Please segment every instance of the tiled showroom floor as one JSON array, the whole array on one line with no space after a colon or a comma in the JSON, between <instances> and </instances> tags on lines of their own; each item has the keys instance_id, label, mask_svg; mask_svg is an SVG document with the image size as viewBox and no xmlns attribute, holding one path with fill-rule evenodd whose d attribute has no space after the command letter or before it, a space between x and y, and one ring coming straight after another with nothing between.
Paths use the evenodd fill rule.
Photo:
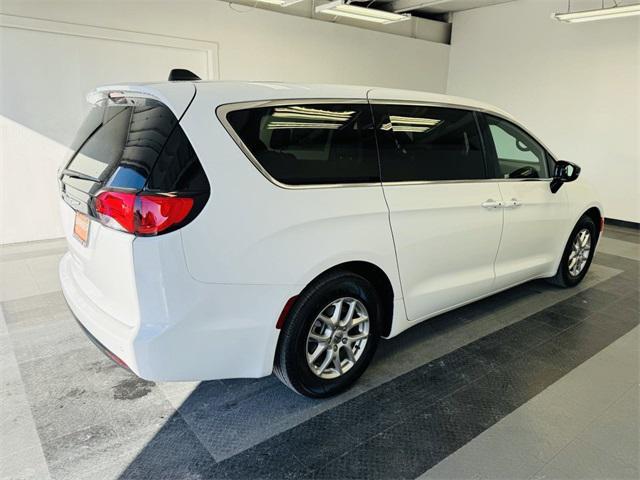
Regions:
<instances>
[{"instance_id":1,"label":"tiled showroom floor","mask_svg":"<svg viewBox=\"0 0 640 480\"><path fill-rule=\"evenodd\" d=\"M395 339L383 342L373 363L355 389L331 400L315 401L294 394L273 378L172 384L144 382L112 364L84 336L69 313L59 289L56 266L66 247L61 240L6 246L0 251L0 479L104 479L309 478L582 478L639 479L639 285L640 233L608 226L589 275L579 287L569 290L556 289L541 281L532 282L426 322Z\"/></svg>"}]
</instances>

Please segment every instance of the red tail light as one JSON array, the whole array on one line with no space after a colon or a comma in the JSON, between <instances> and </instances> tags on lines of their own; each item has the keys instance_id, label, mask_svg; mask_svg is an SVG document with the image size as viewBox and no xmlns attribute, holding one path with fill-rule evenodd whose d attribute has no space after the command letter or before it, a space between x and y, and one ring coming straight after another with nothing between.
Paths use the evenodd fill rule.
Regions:
<instances>
[{"instance_id":1,"label":"red tail light","mask_svg":"<svg viewBox=\"0 0 640 480\"><path fill-rule=\"evenodd\" d=\"M98 195L95 200L95 209L100 220L107 226L138 235L147 236L159 234L182 222L189 215L194 203L193 198L172 196L154 195L139 195L132 193L105 191Z\"/></svg>"},{"instance_id":2,"label":"red tail light","mask_svg":"<svg viewBox=\"0 0 640 480\"><path fill-rule=\"evenodd\" d=\"M193 199L188 197L156 196L146 195L137 197L136 207L136 213L140 216L136 216L136 233L143 235L154 235L166 230L184 220L190 212L193 205Z\"/></svg>"},{"instance_id":3,"label":"red tail light","mask_svg":"<svg viewBox=\"0 0 640 480\"><path fill-rule=\"evenodd\" d=\"M112 192L106 191L98 195L95 200L95 209L100 220L106 225L110 227L126 231L130 233L135 233L134 211L135 207L136 194L130 193Z\"/></svg>"}]
</instances>

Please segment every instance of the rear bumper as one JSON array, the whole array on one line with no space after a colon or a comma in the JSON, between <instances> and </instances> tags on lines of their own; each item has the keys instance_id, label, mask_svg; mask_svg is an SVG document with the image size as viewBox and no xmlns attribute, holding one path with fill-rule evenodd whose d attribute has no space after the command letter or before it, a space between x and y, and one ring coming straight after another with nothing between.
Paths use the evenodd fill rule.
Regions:
<instances>
[{"instance_id":1,"label":"rear bumper","mask_svg":"<svg viewBox=\"0 0 640 480\"><path fill-rule=\"evenodd\" d=\"M133 371L137 374L137 368L134 351L132 347L137 328L128 325L114 318L99 307L84 292L73 274L74 260L71 254L67 253L62 257L59 267L59 274L63 294L72 313L85 332L103 351L109 352L120 359Z\"/></svg>"},{"instance_id":2,"label":"rear bumper","mask_svg":"<svg viewBox=\"0 0 640 480\"><path fill-rule=\"evenodd\" d=\"M105 313L85 294L73 275L73 260L68 253L60 261L60 276L63 293L75 317L96 344L113 359L112 354L123 361L132 372L144 379L158 381L194 381L246 377L261 377L271 374L279 331L274 327L285 301L298 292L296 288L289 286L205 284L180 275L177 268L171 277L159 275L154 270L153 263L145 262L144 272L136 280L140 311L139 324L131 327ZM162 284L155 284L151 279L162 279Z\"/></svg>"},{"instance_id":3,"label":"rear bumper","mask_svg":"<svg viewBox=\"0 0 640 480\"><path fill-rule=\"evenodd\" d=\"M124 361L118 357L110 351L101 343L84 327L80 321L76 317L76 320L80 328L91 341L102 353L119 366L127 370L131 371Z\"/></svg>"}]
</instances>

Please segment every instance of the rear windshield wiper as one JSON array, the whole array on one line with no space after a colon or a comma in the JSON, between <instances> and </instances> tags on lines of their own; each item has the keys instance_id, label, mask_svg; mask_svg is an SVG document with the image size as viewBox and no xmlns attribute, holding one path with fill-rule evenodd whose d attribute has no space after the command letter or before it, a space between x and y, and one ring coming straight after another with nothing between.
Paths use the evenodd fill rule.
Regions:
<instances>
[{"instance_id":1,"label":"rear windshield wiper","mask_svg":"<svg viewBox=\"0 0 640 480\"><path fill-rule=\"evenodd\" d=\"M63 175L70 176L68 177L74 178L91 181L101 183L103 182L98 178L93 177L73 170L68 169L64 169L61 173Z\"/></svg>"}]
</instances>

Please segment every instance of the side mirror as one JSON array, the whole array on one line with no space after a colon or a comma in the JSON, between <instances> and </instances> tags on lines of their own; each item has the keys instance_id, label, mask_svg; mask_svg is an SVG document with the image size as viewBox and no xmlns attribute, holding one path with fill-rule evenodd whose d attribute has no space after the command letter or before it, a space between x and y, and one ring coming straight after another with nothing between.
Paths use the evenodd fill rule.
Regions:
<instances>
[{"instance_id":1,"label":"side mirror","mask_svg":"<svg viewBox=\"0 0 640 480\"><path fill-rule=\"evenodd\" d=\"M560 160L556 162L550 187L552 193L556 193L564 183L573 181L577 179L580 173L581 169L578 165L567 161Z\"/></svg>"}]
</instances>

